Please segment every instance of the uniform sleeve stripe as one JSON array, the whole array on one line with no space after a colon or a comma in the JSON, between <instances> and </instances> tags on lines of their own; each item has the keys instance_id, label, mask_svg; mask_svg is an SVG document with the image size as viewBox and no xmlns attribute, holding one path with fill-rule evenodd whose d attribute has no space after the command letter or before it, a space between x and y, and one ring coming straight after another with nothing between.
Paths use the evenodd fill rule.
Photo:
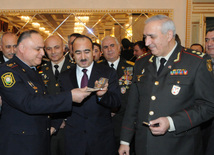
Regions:
<instances>
[{"instance_id":1,"label":"uniform sleeve stripe","mask_svg":"<svg viewBox=\"0 0 214 155\"><path fill-rule=\"evenodd\" d=\"M184 110L186 113L189 119L191 126L193 126L192 123L192 121L187 111L184 109Z\"/></svg>"}]
</instances>

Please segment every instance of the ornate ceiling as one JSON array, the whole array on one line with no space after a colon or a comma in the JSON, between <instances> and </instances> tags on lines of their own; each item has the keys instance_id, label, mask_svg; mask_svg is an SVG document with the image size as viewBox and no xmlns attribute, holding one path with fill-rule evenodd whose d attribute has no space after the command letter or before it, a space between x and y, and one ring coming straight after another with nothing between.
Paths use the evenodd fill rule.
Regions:
<instances>
[{"instance_id":1,"label":"ornate ceiling","mask_svg":"<svg viewBox=\"0 0 214 155\"><path fill-rule=\"evenodd\" d=\"M62 37L65 42L67 42L67 37L71 34L76 32L87 35L92 38L93 41L101 40L104 36L109 35L117 35L117 37L122 38L126 37L132 40L132 30L134 25L138 25L144 17L144 21L148 17L158 13L148 13L118 12L93 12L61 13L48 13L20 12L8 12L0 14L0 20L4 21L9 23L9 32L15 26L18 30L17 34L25 30L34 29L38 30L43 36L45 40L49 35L56 34ZM33 23L40 24L34 27ZM22 19L22 17L28 17L28 19ZM168 11L166 14L168 15Z\"/></svg>"}]
</instances>

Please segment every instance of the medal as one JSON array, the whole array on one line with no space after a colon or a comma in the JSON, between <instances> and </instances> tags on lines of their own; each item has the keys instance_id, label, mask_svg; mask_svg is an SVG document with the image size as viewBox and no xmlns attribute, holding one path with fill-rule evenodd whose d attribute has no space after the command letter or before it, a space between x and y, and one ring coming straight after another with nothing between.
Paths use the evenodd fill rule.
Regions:
<instances>
[{"instance_id":1,"label":"medal","mask_svg":"<svg viewBox=\"0 0 214 155\"><path fill-rule=\"evenodd\" d=\"M126 92L126 87L121 87L121 94L125 94Z\"/></svg>"}]
</instances>

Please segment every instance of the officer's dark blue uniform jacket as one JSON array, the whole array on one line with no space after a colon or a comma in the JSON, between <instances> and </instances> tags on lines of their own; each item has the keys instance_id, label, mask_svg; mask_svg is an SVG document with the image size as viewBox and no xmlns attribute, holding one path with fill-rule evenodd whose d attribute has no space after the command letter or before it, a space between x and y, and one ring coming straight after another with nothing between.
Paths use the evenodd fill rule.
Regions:
<instances>
[{"instance_id":1,"label":"officer's dark blue uniform jacket","mask_svg":"<svg viewBox=\"0 0 214 155\"><path fill-rule=\"evenodd\" d=\"M15 55L14 58L0 66L0 74L1 78L0 83L0 93L2 96L3 103L2 110L2 115L0 121L0 154L5 155L49 155L49 128L50 126L48 114L51 113L65 111L70 111L72 106L72 97L70 91L57 95L53 96L45 95L45 88L42 81L40 76L36 72L32 70L18 58Z\"/></svg>"}]
</instances>

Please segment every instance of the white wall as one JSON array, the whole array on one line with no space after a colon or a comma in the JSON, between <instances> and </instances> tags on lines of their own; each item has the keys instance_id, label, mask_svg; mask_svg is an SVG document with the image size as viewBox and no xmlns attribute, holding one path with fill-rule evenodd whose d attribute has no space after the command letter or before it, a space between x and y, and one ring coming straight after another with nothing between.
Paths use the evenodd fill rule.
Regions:
<instances>
[{"instance_id":1,"label":"white wall","mask_svg":"<svg viewBox=\"0 0 214 155\"><path fill-rule=\"evenodd\" d=\"M181 39L183 46L185 42L186 11L186 0L0 0L1 1L0 5L0 9L151 9L173 9L174 11L174 21L177 29L177 33L178 33Z\"/></svg>"}]
</instances>

